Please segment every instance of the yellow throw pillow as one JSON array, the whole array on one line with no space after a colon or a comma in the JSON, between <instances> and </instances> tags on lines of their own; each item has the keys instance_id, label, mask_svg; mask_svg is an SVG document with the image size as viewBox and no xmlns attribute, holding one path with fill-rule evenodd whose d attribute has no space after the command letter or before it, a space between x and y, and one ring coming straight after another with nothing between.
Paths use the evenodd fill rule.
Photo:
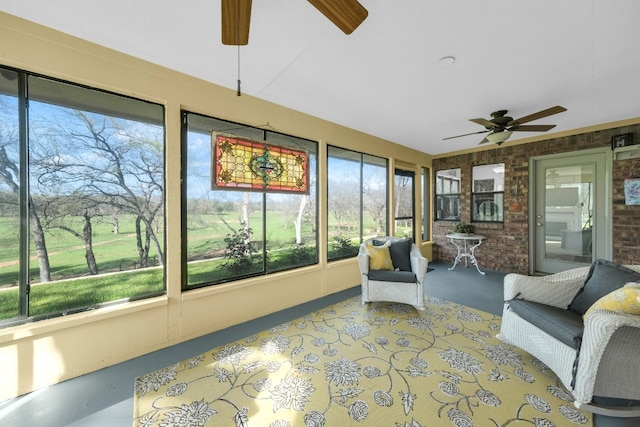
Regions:
<instances>
[{"instance_id":1,"label":"yellow throw pillow","mask_svg":"<svg viewBox=\"0 0 640 427\"><path fill-rule=\"evenodd\" d=\"M384 245L380 246L375 246L370 242L366 244L366 251L370 258L369 262L369 266L371 270L393 270L393 266L389 249L390 243L388 240Z\"/></svg>"},{"instance_id":2,"label":"yellow throw pillow","mask_svg":"<svg viewBox=\"0 0 640 427\"><path fill-rule=\"evenodd\" d=\"M596 310L604 310L622 314L640 315L640 283L632 282L627 284L623 287L613 291L597 300L587 311L585 314L585 318L591 313Z\"/></svg>"}]
</instances>

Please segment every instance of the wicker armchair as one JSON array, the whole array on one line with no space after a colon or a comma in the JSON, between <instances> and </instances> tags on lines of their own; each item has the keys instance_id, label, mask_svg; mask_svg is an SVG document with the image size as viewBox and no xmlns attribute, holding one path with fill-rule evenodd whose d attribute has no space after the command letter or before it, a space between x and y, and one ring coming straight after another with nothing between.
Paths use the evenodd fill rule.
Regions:
<instances>
[{"instance_id":1,"label":"wicker armchair","mask_svg":"<svg viewBox=\"0 0 640 427\"><path fill-rule=\"evenodd\" d=\"M555 315L563 316L582 289L593 267L584 267L546 276L534 277L508 273L504 280L504 296L505 300L501 328L498 338L522 348L540 360L556 374L575 399L574 405L580 409L614 417L640 417L640 406L629 406L640 399L640 316L596 309L588 311L584 317L573 312L568 318L579 321L580 335L573 344L553 336L521 317L512 306L512 301L529 301ZM606 406L593 402L599 398L624 399L625 406ZM640 273L640 265L626 265L630 269ZM608 277L603 273L601 277Z\"/></svg>"},{"instance_id":2,"label":"wicker armchair","mask_svg":"<svg viewBox=\"0 0 640 427\"><path fill-rule=\"evenodd\" d=\"M385 236L372 238L362 243L359 250L358 259L362 280L362 303L381 301L395 302L413 305L416 309L424 310L424 281L427 270L428 260L423 257L419 249L414 243L401 238ZM381 245L385 243L391 248L391 255L396 266L389 270L375 270L370 267L370 257L366 246L376 244ZM405 249L400 253L390 245L395 244L406 247L406 260L404 255Z\"/></svg>"}]
</instances>

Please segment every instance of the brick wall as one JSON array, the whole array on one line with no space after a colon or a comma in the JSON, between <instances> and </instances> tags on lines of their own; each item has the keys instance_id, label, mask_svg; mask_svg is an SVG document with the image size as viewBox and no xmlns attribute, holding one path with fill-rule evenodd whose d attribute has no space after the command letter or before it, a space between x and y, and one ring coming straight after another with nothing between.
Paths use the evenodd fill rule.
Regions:
<instances>
[{"instance_id":1,"label":"brick wall","mask_svg":"<svg viewBox=\"0 0 640 427\"><path fill-rule=\"evenodd\" d=\"M477 233L488 237L476 254L480 267L486 269L527 274L529 270L529 208L528 204L529 158L536 156L563 153L585 149L611 146L611 136L632 132L636 141L640 138L640 124L519 145L509 146L508 142L496 149L441 158L433 161L433 171L456 168L461 168L461 221L471 222L471 183L472 167L486 164L505 163L504 224L475 223ZM625 178L640 178L640 159L614 161L612 201L613 240L612 257L614 261L626 264L640 264L640 206L625 206L623 183ZM446 221L436 221L433 225L433 260L452 263L456 253L455 249L446 238L454 223ZM520 205L521 211L513 211L509 208L517 201Z\"/></svg>"}]
</instances>

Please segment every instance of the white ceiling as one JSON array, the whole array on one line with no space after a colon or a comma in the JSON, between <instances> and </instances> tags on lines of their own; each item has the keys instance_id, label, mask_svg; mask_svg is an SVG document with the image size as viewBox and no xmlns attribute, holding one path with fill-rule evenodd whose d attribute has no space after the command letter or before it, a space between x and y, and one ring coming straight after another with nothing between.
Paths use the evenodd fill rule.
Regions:
<instances>
[{"instance_id":1,"label":"white ceiling","mask_svg":"<svg viewBox=\"0 0 640 427\"><path fill-rule=\"evenodd\" d=\"M467 119L480 117L490 119L490 112L506 108L515 119L558 104L569 110L529 124L558 124L548 134L640 116L640 56L637 45L640 40L640 1L636 0L393 0L360 0L370 15L350 36L345 35L305 0L254 0L249 45L239 48L242 92L432 154L439 154L477 146L483 135L475 135L444 141L444 137L484 130ZM216 0L113 0L100 2L83 0L0 0L0 10L96 43L235 90L238 73L238 48L220 43L220 2ZM507 143L540 133L516 132ZM449 68L438 63L445 55L457 58Z\"/></svg>"}]
</instances>

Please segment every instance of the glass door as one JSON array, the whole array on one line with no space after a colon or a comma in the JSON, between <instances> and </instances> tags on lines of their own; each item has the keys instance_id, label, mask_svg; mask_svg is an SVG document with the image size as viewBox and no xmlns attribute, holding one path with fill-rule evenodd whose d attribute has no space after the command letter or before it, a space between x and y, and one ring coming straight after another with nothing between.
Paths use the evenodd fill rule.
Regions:
<instances>
[{"instance_id":1,"label":"glass door","mask_svg":"<svg viewBox=\"0 0 640 427\"><path fill-rule=\"evenodd\" d=\"M605 232L606 225L605 220L608 207L606 177L606 155L602 153L579 155L574 153L569 156L565 155L535 161L535 197L533 213L535 272L552 273L590 264L595 258L606 257L607 247Z\"/></svg>"}]
</instances>

